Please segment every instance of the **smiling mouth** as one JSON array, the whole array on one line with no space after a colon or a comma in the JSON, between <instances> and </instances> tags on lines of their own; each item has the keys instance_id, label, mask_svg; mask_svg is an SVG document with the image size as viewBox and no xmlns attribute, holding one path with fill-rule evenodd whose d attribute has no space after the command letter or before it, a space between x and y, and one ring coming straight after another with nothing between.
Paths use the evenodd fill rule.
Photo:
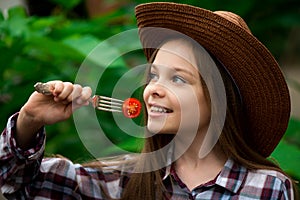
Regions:
<instances>
[{"instance_id":1,"label":"smiling mouth","mask_svg":"<svg viewBox=\"0 0 300 200\"><path fill-rule=\"evenodd\" d=\"M151 106L150 110L151 112L162 113L171 113L174 112L170 109L158 106Z\"/></svg>"}]
</instances>

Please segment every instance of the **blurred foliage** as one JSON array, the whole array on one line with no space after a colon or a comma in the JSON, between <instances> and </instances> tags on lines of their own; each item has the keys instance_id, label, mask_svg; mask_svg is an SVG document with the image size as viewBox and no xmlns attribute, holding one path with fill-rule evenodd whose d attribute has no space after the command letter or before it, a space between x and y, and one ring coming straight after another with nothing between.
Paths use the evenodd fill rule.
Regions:
<instances>
[{"instance_id":1,"label":"blurred foliage","mask_svg":"<svg viewBox=\"0 0 300 200\"><path fill-rule=\"evenodd\" d=\"M139 3L147 2L141 0L131 1L124 5L118 7L112 11L94 18L80 15L74 15L78 6L84 7L82 0L67 1L63 0L51 0L51 14L47 16L28 15L22 7L15 7L10 9L6 18L0 13L0 85L1 127L5 127L7 118L20 109L33 91L34 82L52 80L56 79L73 82L80 66L95 46L107 38L123 31L136 27L134 17L134 6ZM300 2L296 0L272 0L263 1L255 0L239 1L230 0L225 3L215 0L194 0L185 2L214 10L229 10L235 12L243 17L252 31L270 50L278 59L285 49L286 40L291 29L300 26ZM66 121L47 127L47 139L46 154L61 154L75 161L82 162L93 158L84 146L76 133L73 118ZM300 176L299 166L300 160L300 120L292 117L286 134L272 155L287 172L299 180ZM130 66L146 62L140 52L130 55L125 55L112 64L104 73L96 92L105 95L110 95L116 83L122 75L127 72ZM138 151L142 142L123 133L114 122L113 116L109 113L98 112L97 115L110 139L120 147L133 152ZM110 155L117 151L112 148L106 150L105 154ZM142 119L138 118L134 122L139 125ZM138 89L134 95L139 98L140 93ZM98 59L90 61L93 64ZM131 77L129 82L137 77ZM185 1L176 1L183 3ZM126 90L126 84L123 89Z\"/></svg>"}]
</instances>

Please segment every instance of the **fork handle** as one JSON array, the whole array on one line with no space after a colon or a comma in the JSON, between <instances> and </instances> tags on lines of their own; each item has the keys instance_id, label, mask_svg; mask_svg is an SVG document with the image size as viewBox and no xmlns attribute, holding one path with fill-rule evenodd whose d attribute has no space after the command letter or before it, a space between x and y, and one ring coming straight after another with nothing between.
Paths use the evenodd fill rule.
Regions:
<instances>
[{"instance_id":1,"label":"fork handle","mask_svg":"<svg viewBox=\"0 0 300 200\"><path fill-rule=\"evenodd\" d=\"M46 95L52 95L52 92L50 88L50 84L39 82L37 82L34 86L35 90L39 93Z\"/></svg>"}]
</instances>

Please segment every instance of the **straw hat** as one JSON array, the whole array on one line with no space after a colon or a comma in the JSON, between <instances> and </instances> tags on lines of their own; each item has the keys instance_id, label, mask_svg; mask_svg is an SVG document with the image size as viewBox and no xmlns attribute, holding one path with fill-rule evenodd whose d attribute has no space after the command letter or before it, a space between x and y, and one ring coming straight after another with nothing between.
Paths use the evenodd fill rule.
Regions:
<instances>
[{"instance_id":1,"label":"straw hat","mask_svg":"<svg viewBox=\"0 0 300 200\"><path fill-rule=\"evenodd\" d=\"M278 64L272 55L264 45L254 37L243 19L234 13L223 11L218 11L214 12L193 6L182 4L161 2L159 3L147 3L136 6L136 17L138 26L140 30L140 38L144 47L148 47L148 43L160 43L169 36L156 35L148 31L143 31L143 27L159 27L174 30L182 33L192 38L200 44L217 58L224 65L236 84L240 92L248 124L250 129L247 143L256 151L264 157L268 157L278 144L286 130L290 115L290 100L288 88L286 82ZM148 60L150 59L153 49L144 48Z\"/></svg>"}]
</instances>

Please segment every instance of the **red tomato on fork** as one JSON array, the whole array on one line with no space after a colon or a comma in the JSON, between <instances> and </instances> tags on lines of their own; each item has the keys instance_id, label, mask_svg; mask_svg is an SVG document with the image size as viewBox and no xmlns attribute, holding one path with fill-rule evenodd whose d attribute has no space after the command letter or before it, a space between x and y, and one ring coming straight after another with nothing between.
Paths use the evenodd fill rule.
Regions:
<instances>
[{"instance_id":1,"label":"red tomato on fork","mask_svg":"<svg viewBox=\"0 0 300 200\"><path fill-rule=\"evenodd\" d=\"M122 108L123 113L125 117L131 118L135 118L136 117L140 114L142 106L141 107L141 103L138 99L134 98L127 98L124 102Z\"/></svg>"}]
</instances>

